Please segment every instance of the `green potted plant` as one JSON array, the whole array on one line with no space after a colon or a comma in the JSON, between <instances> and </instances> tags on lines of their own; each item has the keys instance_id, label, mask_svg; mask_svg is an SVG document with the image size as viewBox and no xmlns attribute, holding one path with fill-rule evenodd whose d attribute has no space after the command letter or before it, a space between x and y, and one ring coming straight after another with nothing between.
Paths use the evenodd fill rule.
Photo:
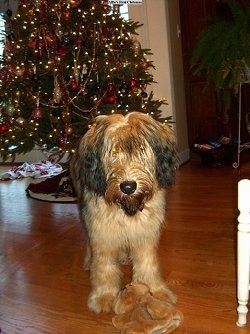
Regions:
<instances>
[{"instance_id":1,"label":"green potted plant","mask_svg":"<svg viewBox=\"0 0 250 334\"><path fill-rule=\"evenodd\" d=\"M211 25L210 25L200 33L196 44L193 50L191 60L191 67L195 75L199 75L201 71L205 71L207 82L213 84L218 97L219 103L223 106L225 111L229 109L231 102L232 93L238 95L240 86L243 82L250 81L250 5L244 6L234 0L227 0L229 14L224 17L216 17Z\"/></svg>"}]
</instances>

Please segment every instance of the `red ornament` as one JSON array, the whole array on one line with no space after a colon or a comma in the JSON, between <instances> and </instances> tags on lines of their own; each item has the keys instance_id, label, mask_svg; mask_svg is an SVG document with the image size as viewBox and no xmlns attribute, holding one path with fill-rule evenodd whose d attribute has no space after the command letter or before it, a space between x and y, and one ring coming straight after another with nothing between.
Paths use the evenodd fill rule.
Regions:
<instances>
[{"instance_id":1,"label":"red ornament","mask_svg":"<svg viewBox=\"0 0 250 334\"><path fill-rule=\"evenodd\" d=\"M111 104L114 104L116 101L116 96L115 95L111 95L107 97L107 102Z\"/></svg>"},{"instance_id":2,"label":"red ornament","mask_svg":"<svg viewBox=\"0 0 250 334\"><path fill-rule=\"evenodd\" d=\"M145 59L143 59L140 64L142 65L140 66L144 69L148 69L149 65L148 61Z\"/></svg>"},{"instance_id":3,"label":"red ornament","mask_svg":"<svg viewBox=\"0 0 250 334\"><path fill-rule=\"evenodd\" d=\"M36 107L32 112L32 116L34 119L38 119L42 118L42 109L40 107Z\"/></svg>"},{"instance_id":4,"label":"red ornament","mask_svg":"<svg viewBox=\"0 0 250 334\"><path fill-rule=\"evenodd\" d=\"M6 67L7 74L11 76L15 75L14 74L14 69L12 65L8 64Z\"/></svg>"},{"instance_id":5,"label":"red ornament","mask_svg":"<svg viewBox=\"0 0 250 334\"><path fill-rule=\"evenodd\" d=\"M67 9L63 12L63 16L65 20L69 20L70 18L70 11Z\"/></svg>"},{"instance_id":6,"label":"red ornament","mask_svg":"<svg viewBox=\"0 0 250 334\"><path fill-rule=\"evenodd\" d=\"M110 95L115 92L115 86L111 83L110 83L107 88L108 93L110 93Z\"/></svg>"},{"instance_id":7,"label":"red ornament","mask_svg":"<svg viewBox=\"0 0 250 334\"><path fill-rule=\"evenodd\" d=\"M138 87L137 79L133 78L132 78L130 82L130 86L132 90L136 90Z\"/></svg>"},{"instance_id":8,"label":"red ornament","mask_svg":"<svg viewBox=\"0 0 250 334\"><path fill-rule=\"evenodd\" d=\"M6 133L9 129L8 125L4 123L1 123L0 126L0 134L2 134Z\"/></svg>"},{"instance_id":9,"label":"red ornament","mask_svg":"<svg viewBox=\"0 0 250 334\"><path fill-rule=\"evenodd\" d=\"M71 90L76 91L78 91L80 87L79 83L77 83L77 81L73 79L73 80L70 81L70 86Z\"/></svg>"},{"instance_id":10,"label":"red ornament","mask_svg":"<svg viewBox=\"0 0 250 334\"><path fill-rule=\"evenodd\" d=\"M64 57L67 53L68 51L68 47L65 45L63 45L59 47L57 51L57 53L60 57Z\"/></svg>"},{"instance_id":11,"label":"red ornament","mask_svg":"<svg viewBox=\"0 0 250 334\"><path fill-rule=\"evenodd\" d=\"M44 53L45 48L45 44L43 40L41 39L40 39L36 41L36 49L38 53L39 56L41 57Z\"/></svg>"}]
</instances>

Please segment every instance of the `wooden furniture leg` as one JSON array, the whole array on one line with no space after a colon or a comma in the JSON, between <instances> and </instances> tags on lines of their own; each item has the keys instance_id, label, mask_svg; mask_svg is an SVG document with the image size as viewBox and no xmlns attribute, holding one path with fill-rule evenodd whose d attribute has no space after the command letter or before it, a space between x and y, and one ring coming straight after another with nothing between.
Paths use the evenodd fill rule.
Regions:
<instances>
[{"instance_id":1,"label":"wooden furniture leg","mask_svg":"<svg viewBox=\"0 0 250 334\"><path fill-rule=\"evenodd\" d=\"M237 287L238 309L237 307L238 314L238 318L237 325L240 327L246 326L247 322L248 307L247 307L249 296L250 269L250 180L244 179L239 181L238 186L238 207L239 211L238 222L238 230L237 253Z\"/></svg>"}]
</instances>

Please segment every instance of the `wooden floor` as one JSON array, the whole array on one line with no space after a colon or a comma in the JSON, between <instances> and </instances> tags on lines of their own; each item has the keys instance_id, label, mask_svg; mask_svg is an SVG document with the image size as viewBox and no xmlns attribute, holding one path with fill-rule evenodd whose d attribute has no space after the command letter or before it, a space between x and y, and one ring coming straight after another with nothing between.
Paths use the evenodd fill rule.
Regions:
<instances>
[{"instance_id":1,"label":"wooden floor","mask_svg":"<svg viewBox=\"0 0 250 334\"><path fill-rule=\"evenodd\" d=\"M30 179L21 180L5 181L0 183L0 325L2 334L94 334L118 333L111 323L112 314L95 315L86 308L86 300L89 289L88 275L82 268L84 250L81 229L78 219L76 204L54 204L34 200L26 197L25 189ZM213 168L203 168L198 161L193 161L183 166L178 170L176 184L169 189L168 200L168 223L160 242L159 253L166 279L178 297L178 307L184 314L184 323L177 329L176 334L241 334L250 333L250 325L242 329L236 327L236 269L237 193L237 176L232 166ZM6 167L0 169L5 172Z\"/></svg>"}]
</instances>

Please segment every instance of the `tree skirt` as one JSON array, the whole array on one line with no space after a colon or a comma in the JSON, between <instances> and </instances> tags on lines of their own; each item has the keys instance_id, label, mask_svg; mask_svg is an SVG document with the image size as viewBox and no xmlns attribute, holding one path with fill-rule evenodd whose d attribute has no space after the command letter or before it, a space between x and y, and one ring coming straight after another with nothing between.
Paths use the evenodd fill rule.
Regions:
<instances>
[{"instance_id":1,"label":"tree skirt","mask_svg":"<svg viewBox=\"0 0 250 334\"><path fill-rule=\"evenodd\" d=\"M57 175L47 179L39 183L30 183L26 190L28 196L34 199L51 202L76 202L76 194L72 182L69 172L67 170Z\"/></svg>"}]
</instances>

